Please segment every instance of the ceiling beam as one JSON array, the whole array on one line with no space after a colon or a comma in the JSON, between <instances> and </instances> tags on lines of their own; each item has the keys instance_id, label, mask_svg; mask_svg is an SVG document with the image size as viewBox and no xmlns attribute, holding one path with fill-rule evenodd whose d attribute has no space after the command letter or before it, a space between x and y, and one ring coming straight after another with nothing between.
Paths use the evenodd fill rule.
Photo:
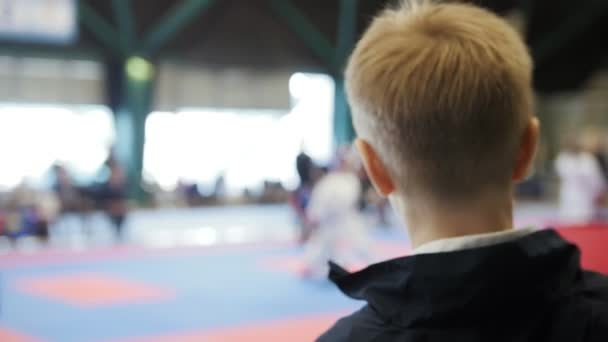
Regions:
<instances>
[{"instance_id":1,"label":"ceiling beam","mask_svg":"<svg viewBox=\"0 0 608 342\"><path fill-rule=\"evenodd\" d=\"M335 53L335 63L337 67L334 77L335 82L334 113L334 135L336 146L337 147L345 143L350 143L355 136L354 129L352 123L351 114L345 91L344 77L343 72L349 56L355 46L357 33L358 0L339 0L339 8L337 22L337 47Z\"/></svg>"},{"instance_id":2,"label":"ceiling beam","mask_svg":"<svg viewBox=\"0 0 608 342\"><path fill-rule=\"evenodd\" d=\"M132 15L131 4L131 0L112 0L112 7L118 28L121 44L123 51L129 51L136 48L136 36L135 29L136 25L134 16Z\"/></svg>"},{"instance_id":3,"label":"ceiling beam","mask_svg":"<svg viewBox=\"0 0 608 342\"><path fill-rule=\"evenodd\" d=\"M105 49L113 54L120 56L126 54L119 42L119 33L102 17L93 10L84 0L80 0L78 3L78 17L81 24L89 30L102 45Z\"/></svg>"},{"instance_id":4,"label":"ceiling beam","mask_svg":"<svg viewBox=\"0 0 608 342\"><path fill-rule=\"evenodd\" d=\"M151 56L157 53L163 45L167 43L181 30L189 24L189 23L215 3L218 0L183 0L180 4L176 6L165 16L161 19L154 29L149 32L144 39L143 44L143 50L146 55Z\"/></svg>"},{"instance_id":5,"label":"ceiling beam","mask_svg":"<svg viewBox=\"0 0 608 342\"><path fill-rule=\"evenodd\" d=\"M337 43L336 54L336 64L341 68L343 68L356 42L357 30L358 0L340 0L339 4L338 23Z\"/></svg>"},{"instance_id":6,"label":"ceiling beam","mask_svg":"<svg viewBox=\"0 0 608 342\"><path fill-rule=\"evenodd\" d=\"M335 71L337 66L335 60L336 51L329 39L293 4L291 0L268 0L269 5L274 12L305 44L325 66L332 73Z\"/></svg>"}]
</instances>

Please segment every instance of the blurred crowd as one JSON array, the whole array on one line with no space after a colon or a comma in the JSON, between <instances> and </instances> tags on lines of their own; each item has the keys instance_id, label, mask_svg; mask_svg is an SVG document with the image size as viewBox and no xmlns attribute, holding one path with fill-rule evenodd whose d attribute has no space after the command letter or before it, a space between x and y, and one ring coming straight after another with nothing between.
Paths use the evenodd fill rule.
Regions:
<instances>
[{"instance_id":1,"label":"blurred crowd","mask_svg":"<svg viewBox=\"0 0 608 342\"><path fill-rule=\"evenodd\" d=\"M225 174L220 174L216 179L211 189L193 182L180 181L176 189L172 191L166 192L159 189L149 189L149 193L154 197L155 206L164 206L166 205L184 207L219 206L230 205L257 204L262 204L285 203L288 197L288 190L283 186L281 182L267 180L263 182L261 191L253 191L249 189L244 189L242 194L237 195L229 194L226 188Z\"/></svg>"},{"instance_id":2,"label":"blurred crowd","mask_svg":"<svg viewBox=\"0 0 608 342\"><path fill-rule=\"evenodd\" d=\"M114 230L118 239L122 238L129 207L127 180L125 171L114 157L110 155L99 174L98 181L84 185L77 183L64 165L55 164L50 171L52 181L46 188L34 187L25 183L0 195L0 235L13 240L25 236L36 236L42 239L48 239L51 227L60 226L64 221L77 222L86 234L90 226L89 219L93 213L102 212ZM295 214L300 230L299 241L302 245L308 242L318 229L320 222L314 218L310 207L313 195L320 182L337 173L344 175L353 175L357 181L355 207L359 213L364 213L371 226L388 227L388 204L386 199L380 197L372 186L355 152L349 145L338 148L332 161L326 164L315 162L303 149L294 161L300 183L295 190L286 189L280 182L265 181L261 191L253 192L246 190L239 196L228 196L226 189L225 175L219 174L212 189L202 189L198 184L181 182L168 198L167 193L150 186L146 188L153 206L183 206L190 207L239 204L289 203ZM606 220L605 209L608 205L608 136L598 131L585 132L568 134L554 163L555 173L559 180L559 222L575 224ZM537 181L539 175L530 178Z\"/></svg>"},{"instance_id":3,"label":"blurred crowd","mask_svg":"<svg viewBox=\"0 0 608 342\"><path fill-rule=\"evenodd\" d=\"M115 230L118 238L122 238L122 233L128 209L127 200L127 185L125 172L115 158L110 155L101 171L100 181L84 186L77 184L64 166L56 163L50 171L51 175L51 184L48 188L37 187L23 183L16 188L3 194L0 198L0 236L4 236L12 240L28 236L36 236L43 240L48 239L51 227L60 225L65 221L75 219L81 223L81 229L86 231L88 227L87 220L93 212L100 211L104 213Z\"/></svg>"}]
</instances>

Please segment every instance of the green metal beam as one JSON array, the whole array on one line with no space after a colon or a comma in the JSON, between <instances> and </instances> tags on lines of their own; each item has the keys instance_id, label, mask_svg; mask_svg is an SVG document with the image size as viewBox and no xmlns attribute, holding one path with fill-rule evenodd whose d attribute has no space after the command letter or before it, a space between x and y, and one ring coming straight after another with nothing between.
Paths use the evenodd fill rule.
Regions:
<instances>
[{"instance_id":1,"label":"green metal beam","mask_svg":"<svg viewBox=\"0 0 608 342\"><path fill-rule=\"evenodd\" d=\"M145 194L142 187L142 178L145 140L145 125L146 119L151 109L152 97L152 80L140 81L128 79L127 83L129 120L131 120L131 140L133 144L131 147L131 156L132 160L129 164L128 171L130 182L130 196L140 202L145 201Z\"/></svg>"},{"instance_id":2,"label":"green metal beam","mask_svg":"<svg viewBox=\"0 0 608 342\"><path fill-rule=\"evenodd\" d=\"M356 42L357 26L358 0L340 0L338 23L338 34L337 38L336 61L342 67L346 62Z\"/></svg>"},{"instance_id":3,"label":"green metal beam","mask_svg":"<svg viewBox=\"0 0 608 342\"><path fill-rule=\"evenodd\" d=\"M335 82L334 111L334 141L336 148L341 145L350 143L354 138L355 136L351 118L350 109L348 103L344 86L344 79L341 77L334 78Z\"/></svg>"},{"instance_id":4,"label":"green metal beam","mask_svg":"<svg viewBox=\"0 0 608 342\"><path fill-rule=\"evenodd\" d=\"M118 42L119 33L102 17L97 14L84 0L80 0L78 3L78 9L79 19L83 26L85 26L109 51L118 56L122 56L126 53Z\"/></svg>"},{"instance_id":5,"label":"green metal beam","mask_svg":"<svg viewBox=\"0 0 608 342\"><path fill-rule=\"evenodd\" d=\"M161 47L165 44L178 32L205 10L207 9L217 1L215 0L183 0L181 4L178 5L159 22L154 30L148 33L143 42L143 48L145 53L149 56L156 54Z\"/></svg>"},{"instance_id":6,"label":"green metal beam","mask_svg":"<svg viewBox=\"0 0 608 342\"><path fill-rule=\"evenodd\" d=\"M154 65L140 57L133 56L123 61L119 76L120 102L114 110L116 133L115 153L127 172L129 197L141 203L145 200L145 194L142 187L142 178L145 136L145 121L151 110L155 80L154 73Z\"/></svg>"},{"instance_id":7,"label":"green metal beam","mask_svg":"<svg viewBox=\"0 0 608 342\"><path fill-rule=\"evenodd\" d=\"M335 50L331 43L324 34L317 29L310 21L290 0L269 0L270 7L287 26L297 34L312 51L325 65L333 74L336 70L335 55Z\"/></svg>"},{"instance_id":8,"label":"green metal beam","mask_svg":"<svg viewBox=\"0 0 608 342\"><path fill-rule=\"evenodd\" d=\"M118 27L120 34L120 40L123 51L132 51L135 47L136 34L135 33L135 19L132 14L131 7L131 0L112 0L112 6L114 14Z\"/></svg>"},{"instance_id":9,"label":"green metal beam","mask_svg":"<svg viewBox=\"0 0 608 342\"><path fill-rule=\"evenodd\" d=\"M346 95L344 86L343 69L356 42L357 28L358 0L340 0L339 6L338 25L337 48L335 52L335 62L338 72L334 75L335 87L334 110L334 133L336 145L339 145L350 142L354 139L355 135L352 123L351 114Z\"/></svg>"}]
</instances>

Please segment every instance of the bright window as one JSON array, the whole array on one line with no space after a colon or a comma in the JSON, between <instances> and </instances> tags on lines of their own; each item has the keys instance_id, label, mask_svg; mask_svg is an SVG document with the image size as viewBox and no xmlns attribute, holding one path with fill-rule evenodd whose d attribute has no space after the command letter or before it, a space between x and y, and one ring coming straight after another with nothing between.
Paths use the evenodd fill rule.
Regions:
<instances>
[{"instance_id":1,"label":"bright window","mask_svg":"<svg viewBox=\"0 0 608 342\"><path fill-rule=\"evenodd\" d=\"M103 163L114 140L114 131L112 115L107 108L95 106L79 106L0 104L0 155L3 159L0 171L0 188L11 188L22 182L41 183L52 165L57 161L66 165L76 178L87 180L93 177Z\"/></svg>"},{"instance_id":2,"label":"bright window","mask_svg":"<svg viewBox=\"0 0 608 342\"><path fill-rule=\"evenodd\" d=\"M184 109L175 113L159 112L151 113L146 123L146 137L144 169L146 179L157 183L164 189L173 189L180 180L199 184L202 188L211 188L220 175L224 175L228 194L237 194L246 189L254 191L261 189L265 180L282 182L289 189L297 185L297 175L295 167L295 158L302 148L318 162L324 164L330 160L332 151L333 93L333 81L325 75L295 74L290 82L290 89L295 104L289 114L271 110L213 109Z\"/></svg>"}]
</instances>

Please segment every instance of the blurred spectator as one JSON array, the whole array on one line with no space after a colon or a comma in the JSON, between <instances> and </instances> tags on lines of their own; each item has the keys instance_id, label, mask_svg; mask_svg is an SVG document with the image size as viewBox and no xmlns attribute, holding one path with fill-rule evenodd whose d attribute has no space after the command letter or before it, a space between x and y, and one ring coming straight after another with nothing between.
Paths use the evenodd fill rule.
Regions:
<instances>
[{"instance_id":1,"label":"blurred spectator","mask_svg":"<svg viewBox=\"0 0 608 342\"><path fill-rule=\"evenodd\" d=\"M300 178L300 186L307 186L311 185L313 168L314 168L314 164L310 156L308 156L302 149L296 159L296 166L299 178Z\"/></svg>"},{"instance_id":2,"label":"blurred spectator","mask_svg":"<svg viewBox=\"0 0 608 342\"><path fill-rule=\"evenodd\" d=\"M296 213L297 218L300 230L298 241L301 244L306 243L315 229L314 224L308 217L307 210L309 203L312 190L315 184L329 172L327 167L320 167L313 165L311 172L310 184L304 185L300 185L295 191L290 194L289 199L290 204Z\"/></svg>"},{"instance_id":3,"label":"blurred spectator","mask_svg":"<svg viewBox=\"0 0 608 342\"><path fill-rule=\"evenodd\" d=\"M43 240L47 239L49 235L49 222L53 220L57 212L57 202L52 194L45 193L37 190L23 182L10 193L5 210L2 214L1 222L4 226L0 230L7 236L13 239L28 236L36 236Z\"/></svg>"},{"instance_id":4,"label":"blurred spectator","mask_svg":"<svg viewBox=\"0 0 608 342\"><path fill-rule=\"evenodd\" d=\"M93 201L85 196L85 191L76 185L69 173L63 165L55 164L52 169L54 178L52 188L55 195L58 201L59 207L59 213L57 218L56 227L64 228L73 226L77 226L80 230L89 232L90 226L87 213L93 209Z\"/></svg>"},{"instance_id":5,"label":"blurred spectator","mask_svg":"<svg viewBox=\"0 0 608 342\"><path fill-rule=\"evenodd\" d=\"M366 260L356 260L368 262L370 258L369 243L367 228L359 207L361 192L361 184L357 171L357 163L354 153L349 149L344 147L339 150L334 169L321 179L313 188L307 212L309 219L317 226L307 244L306 256L309 267L304 271L305 276L317 277L324 276L327 270L327 263L330 259L347 263L355 261L354 258Z\"/></svg>"},{"instance_id":6,"label":"blurred spectator","mask_svg":"<svg viewBox=\"0 0 608 342\"><path fill-rule=\"evenodd\" d=\"M262 193L259 200L260 203L278 203L285 202L287 196L287 192L284 188L280 182L264 181L264 185Z\"/></svg>"},{"instance_id":7,"label":"blurred spectator","mask_svg":"<svg viewBox=\"0 0 608 342\"><path fill-rule=\"evenodd\" d=\"M200 193L197 184L180 180L178 186L177 190L181 196L184 200L186 205L190 207L200 206L203 202L203 197Z\"/></svg>"},{"instance_id":8,"label":"blurred spectator","mask_svg":"<svg viewBox=\"0 0 608 342\"><path fill-rule=\"evenodd\" d=\"M587 150L583 148L579 137L571 137L567 140L563 149L559 154L555 163L556 170L561 182L560 191L559 203L561 219L571 224L586 223L596 218L598 211L598 201L603 192L605 186L605 182L599 165L594 155Z\"/></svg>"},{"instance_id":9,"label":"blurred spectator","mask_svg":"<svg viewBox=\"0 0 608 342\"><path fill-rule=\"evenodd\" d=\"M68 213L79 212L81 200L80 192L72 180L67 170L62 165L56 164L53 167L53 171L55 178L53 186L53 190L57 196L60 204L60 209L61 213Z\"/></svg>"},{"instance_id":10,"label":"blurred spectator","mask_svg":"<svg viewBox=\"0 0 608 342\"><path fill-rule=\"evenodd\" d=\"M127 180L123 169L116 159L110 157L106 163L109 171L109 177L101 186L97 194L97 198L101 203L102 208L108 216L115 229L119 239L123 239L123 230L126 216L128 211L127 204Z\"/></svg>"},{"instance_id":11,"label":"blurred spectator","mask_svg":"<svg viewBox=\"0 0 608 342\"><path fill-rule=\"evenodd\" d=\"M79 212L81 207L81 195L79 190L75 185L67 170L60 163L53 166L54 180L53 189L59 201L61 213L70 213Z\"/></svg>"},{"instance_id":12,"label":"blurred spectator","mask_svg":"<svg viewBox=\"0 0 608 342\"><path fill-rule=\"evenodd\" d=\"M289 203L295 212L298 225L299 231L298 243L302 244L306 242L310 236L313 228L311 222L310 222L306 213L306 209L308 206L311 191L311 187L305 186L299 186L296 190L291 193L289 197Z\"/></svg>"},{"instance_id":13,"label":"blurred spectator","mask_svg":"<svg viewBox=\"0 0 608 342\"><path fill-rule=\"evenodd\" d=\"M214 184L213 195L213 199L219 203L223 202L225 199L227 195L226 182L226 172L224 171L219 174Z\"/></svg>"},{"instance_id":14,"label":"blurred spectator","mask_svg":"<svg viewBox=\"0 0 608 342\"><path fill-rule=\"evenodd\" d=\"M301 244L305 243L309 238L312 232L313 227L306 213L313 185L322 175L323 171L316 166L309 155L308 156L302 148L301 151L296 158L296 167L300 181L298 188L289 196L289 201L296 214L300 231L298 242Z\"/></svg>"},{"instance_id":15,"label":"blurred spectator","mask_svg":"<svg viewBox=\"0 0 608 342\"><path fill-rule=\"evenodd\" d=\"M73 227L74 226L83 231L88 229L86 220L86 216L84 212L86 208L91 207L86 205L87 200L80 188L77 187L69 173L63 165L55 164L52 169L54 178L52 188L59 205L59 210L55 228L63 229Z\"/></svg>"},{"instance_id":16,"label":"blurred spectator","mask_svg":"<svg viewBox=\"0 0 608 342\"><path fill-rule=\"evenodd\" d=\"M608 181L608 159L605 142L605 136L600 132L596 130L586 132L584 137L583 148L585 149L594 156L597 162L603 177L605 181Z\"/></svg>"},{"instance_id":17,"label":"blurred spectator","mask_svg":"<svg viewBox=\"0 0 608 342\"><path fill-rule=\"evenodd\" d=\"M600 130L592 129L587 131L583 137L583 148L594 156L604 182L604 186L601 190L600 194L597 197L596 204L597 208L595 218L598 219L605 219L605 213L601 212L608 202L608 195L606 185L608 185L608 157L606 153L605 136Z\"/></svg>"}]
</instances>

